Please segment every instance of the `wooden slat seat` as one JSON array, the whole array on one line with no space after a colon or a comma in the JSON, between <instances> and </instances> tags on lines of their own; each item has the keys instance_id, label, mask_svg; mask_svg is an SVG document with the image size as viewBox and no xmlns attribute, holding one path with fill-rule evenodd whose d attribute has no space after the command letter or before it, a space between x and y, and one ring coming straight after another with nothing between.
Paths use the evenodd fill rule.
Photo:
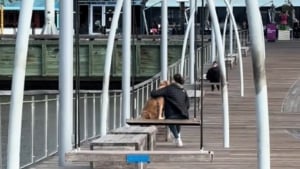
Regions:
<instances>
[{"instance_id":1,"label":"wooden slat seat","mask_svg":"<svg viewBox=\"0 0 300 169\"><path fill-rule=\"evenodd\" d=\"M154 149L156 142L156 137L157 131L158 133L157 127L153 126L144 127L138 126L125 126L123 127L122 127L109 131L108 134L146 134L147 136L147 150L154 150Z\"/></svg>"},{"instance_id":2,"label":"wooden slat seat","mask_svg":"<svg viewBox=\"0 0 300 169\"><path fill-rule=\"evenodd\" d=\"M169 151L165 150L153 151L116 151L94 150L95 151L87 150L72 150L74 151L67 152L65 156L65 160L69 162L97 162L104 161L125 162L128 160L128 156L133 155L137 158L137 162L139 157L139 156L144 158L140 161L145 163L160 162L176 162L180 161L189 162L195 162L212 161L213 159L214 152L210 151L198 150L187 150L175 151L173 150Z\"/></svg>"},{"instance_id":3,"label":"wooden slat seat","mask_svg":"<svg viewBox=\"0 0 300 169\"><path fill-rule=\"evenodd\" d=\"M106 147L110 147L109 148L116 146L117 147L133 147L133 149L138 150L142 150L145 148L146 142L146 138L147 138L146 134L127 134L111 135L109 134L92 141L90 144L90 149L93 150L97 147L102 149Z\"/></svg>"},{"instance_id":4,"label":"wooden slat seat","mask_svg":"<svg viewBox=\"0 0 300 169\"><path fill-rule=\"evenodd\" d=\"M90 143L90 150L93 151L119 151L117 152L124 151L137 151L146 149L147 135L145 134L119 134L117 135L113 134L109 134L103 136L98 139L94 140ZM95 161L91 161L87 159L88 161L86 162L91 162L90 164L92 168L99 169L116 168L120 168L120 166L125 169L143 169L143 165L138 165L130 166L126 165L126 162L117 163L113 160L103 160L104 157L100 157Z\"/></svg>"},{"instance_id":5,"label":"wooden slat seat","mask_svg":"<svg viewBox=\"0 0 300 169\"><path fill-rule=\"evenodd\" d=\"M241 51L244 57L245 55L245 58L248 54L248 52L250 48L247 46L242 46L241 49Z\"/></svg>"},{"instance_id":6,"label":"wooden slat seat","mask_svg":"<svg viewBox=\"0 0 300 169\"><path fill-rule=\"evenodd\" d=\"M237 53L233 53L231 54L227 54L225 58L225 62L227 66L228 66L232 69L233 68L233 64L237 64L238 58L238 54Z\"/></svg>"},{"instance_id":7,"label":"wooden slat seat","mask_svg":"<svg viewBox=\"0 0 300 169\"><path fill-rule=\"evenodd\" d=\"M143 119L140 118L136 119L127 119L126 122L127 124L132 125L170 125L175 124L179 125L194 126L201 126L201 124L200 120L196 119L182 119L184 120L178 119L165 119L161 120L151 119Z\"/></svg>"},{"instance_id":8,"label":"wooden slat seat","mask_svg":"<svg viewBox=\"0 0 300 169\"><path fill-rule=\"evenodd\" d=\"M226 65L230 67L232 69L233 68L234 58L230 57L226 57L225 60Z\"/></svg>"}]
</instances>

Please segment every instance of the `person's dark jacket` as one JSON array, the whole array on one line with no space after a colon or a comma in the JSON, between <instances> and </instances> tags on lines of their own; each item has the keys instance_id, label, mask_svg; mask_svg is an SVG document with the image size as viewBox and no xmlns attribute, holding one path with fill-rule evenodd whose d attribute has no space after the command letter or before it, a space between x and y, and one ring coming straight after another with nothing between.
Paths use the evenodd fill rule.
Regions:
<instances>
[{"instance_id":1,"label":"person's dark jacket","mask_svg":"<svg viewBox=\"0 0 300 169\"><path fill-rule=\"evenodd\" d=\"M157 90L153 90L151 93L151 97L164 97L165 103L165 116L167 120L168 118L169 117L176 116L183 117L180 119L188 119L189 117L188 108L189 110L189 99L187 95L186 91L183 87L183 86L177 83L173 83L168 86Z\"/></svg>"},{"instance_id":2,"label":"person's dark jacket","mask_svg":"<svg viewBox=\"0 0 300 169\"><path fill-rule=\"evenodd\" d=\"M220 70L218 66L216 67L211 67L208 71L206 75L206 79L210 81L211 82L220 82Z\"/></svg>"}]
</instances>

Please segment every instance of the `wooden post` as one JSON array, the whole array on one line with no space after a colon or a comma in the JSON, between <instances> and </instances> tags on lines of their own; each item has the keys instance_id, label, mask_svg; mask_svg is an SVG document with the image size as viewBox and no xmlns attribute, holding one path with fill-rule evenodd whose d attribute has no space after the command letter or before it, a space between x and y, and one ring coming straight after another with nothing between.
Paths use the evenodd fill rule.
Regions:
<instances>
[{"instance_id":1,"label":"wooden post","mask_svg":"<svg viewBox=\"0 0 300 169\"><path fill-rule=\"evenodd\" d=\"M4 32L4 10L3 5L0 5L0 18L1 16L0 21L0 34L3 34Z\"/></svg>"}]
</instances>

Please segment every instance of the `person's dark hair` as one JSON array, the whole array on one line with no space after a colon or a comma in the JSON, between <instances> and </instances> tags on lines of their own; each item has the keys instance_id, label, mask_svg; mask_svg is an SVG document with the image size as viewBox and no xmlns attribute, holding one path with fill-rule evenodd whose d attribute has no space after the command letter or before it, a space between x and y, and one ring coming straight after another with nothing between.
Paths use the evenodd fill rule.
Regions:
<instances>
[{"instance_id":1,"label":"person's dark hair","mask_svg":"<svg viewBox=\"0 0 300 169\"><path fill-rule=\"evenodd\" d=\"M184 84L184 80L182 76L179 74L175 74L173 77L174 81L180 84Z\"/></svg>"}]
</instances>

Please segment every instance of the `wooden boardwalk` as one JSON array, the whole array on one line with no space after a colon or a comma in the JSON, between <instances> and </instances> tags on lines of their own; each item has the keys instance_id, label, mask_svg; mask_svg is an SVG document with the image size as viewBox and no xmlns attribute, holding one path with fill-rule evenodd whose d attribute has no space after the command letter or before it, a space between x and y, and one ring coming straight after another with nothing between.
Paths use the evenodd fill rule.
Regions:
<instances>
[{"instance_id":1,"label":"wooden boardwalk","mask_svg":"<svg viewBox=\"0 0 300 169\"><path fill-rule=\"evenodd\" d=\"M252 68L252 59L249 55L248 57L243 57L245 93L244 97L240 97L240 91L239 70L237 64L233 69L229 70L229 90L230 134L230 148L223 148L223 124L222 101L220 92L211 92L208 87L204 100L204 149L214 151L214 158L212 162L205 160L201 162L188 163L183 161L168 163L152 163L147 166L148 169L246 169L252 169L257 168L257 147L256 124L255 97ZM300 41L279 41L274 43L266 43L266 68L268 91L270 131L271 161L271 169L300 169L300 105L300 75ZM196 150L200 148L199 140L200 132L199 127L184 127L182 132L184 147L180 148L176 148L172 142L160 143L157 144L157 150L163 150L177 151L186 150ZM30 169L58 169L57 155L42 162L37 165L30 167ZM89 164L77 164L77 167L67 167L71 169L80 168L88 168Z\"/></svg>"}]
</instances>

